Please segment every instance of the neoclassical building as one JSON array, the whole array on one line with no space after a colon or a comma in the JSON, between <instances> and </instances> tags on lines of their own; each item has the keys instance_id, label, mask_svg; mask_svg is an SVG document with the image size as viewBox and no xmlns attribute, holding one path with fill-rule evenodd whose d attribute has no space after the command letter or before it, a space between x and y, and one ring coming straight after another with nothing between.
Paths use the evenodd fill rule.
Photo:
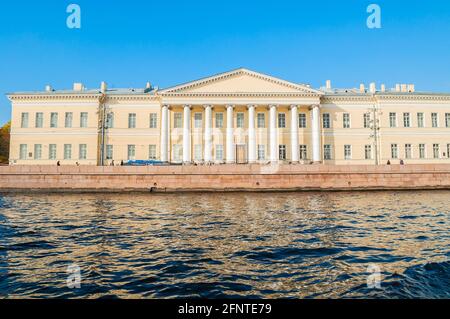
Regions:
<instances>
[{"instance_id":1,"label":"neoclassical building","mask_svg":"<svg viewBox=\"0 0 450 319\"><path fill-rule=\"evenodd\" d=\"M414 85L398 84L392 89L372 84L354 89L334 89L328 80L323 88L316 89L241 68L235 70L161 90L148 84L144 89L113 89L102 83L99 89L87 89L80 83L75 83L72 90L55 90L48 86L42 92L20 92L7 94L12 103L12 120L10 165L55 165L58 161L63 165L108 165L134 159L152 159L173 163L257 163L280 162L306 164L314 163L335 164L383 164L388 161L397 165L401 159L408 163L450 163L450 93L416 92Z\"/></svg>"}]
</instances>

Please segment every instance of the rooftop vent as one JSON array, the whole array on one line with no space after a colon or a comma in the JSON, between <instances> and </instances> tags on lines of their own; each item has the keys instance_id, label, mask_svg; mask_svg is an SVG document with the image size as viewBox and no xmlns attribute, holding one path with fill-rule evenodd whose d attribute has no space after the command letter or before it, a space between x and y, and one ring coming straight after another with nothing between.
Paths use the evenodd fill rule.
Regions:
<instances>
[{"instance_id":1,"label":"rooftop vent","mask_svg":"<svg viewBox=\"0 0 450 319\"><path fill-rule=\"evenodd\" d=\"M47 92L52 92L53 90L51 86L52 85L46 85L45 90Z\"/></svg>"},{"instance_id":2,"label":"rooftop vent","mask_svg":"<svg viewBox=\"0 0 450 319\"><path fill-rule=\"evenodd\" d=\"M371 93L375 93L376 91L376 84L374 83L370 83L370 91Z\"/></svg>"},{"instance_id":3,"label":"rooftop vent","mask_svg":"<svg viewBox=\"0 0 450 319\"><path fill-rule=\"evenodd\" d=\"M327 90L331 90L332 86L331 85L331 80L327 80L326 83L326 88Z\"/></svg>"},{"instance_id":4,"label":"rooftop vent","mask_svg":"<svg viewBox=\"0 0 450 319\"><path fill-rule=\"evenodd\" d=\"M381 92L386 92L386 85L385 84L381 84Z\"/></svg>"},{"instance_id":5,"label":"rooftop vent","mask_svg":"<svg viewBox=\"0 0 450 319\"><path fill-rule=\"evenodd\" d=\"M80 92L84 90L84 85L81 83L74 83L73 86L73 91Z\"/></svg>"},{"instance_id":6,"label":"rooftop vent","mask_svg":"<svg viewBox=\"0 0 450 319\"><path fill-rule=\"evenodd\" d=\"M365 85L364 84L360 84L360 88L359 89L360 93L365 93Z\"/></svg>"},{"instance_id":7,"label":"rooftop vent","mask_svg":"<svg viewBox=\"0 0 450 319\"><path fill-rule=\"evenodd\" d=\"M101 84L100 89L101 93L106 93L107 89L107 83L103 81L102 83L101 81Z\"/></svg>"},{"instance_id":8,"label":"rooftop vent","mask_svg":"<svg viewBox=\"0 0 450 319\"><path fill-rule=\"evenodd\" d=\"M408 92L413 93L415 92L415 85L413 84L409 84L408 87Z\"/></svg>"}]
</instances>

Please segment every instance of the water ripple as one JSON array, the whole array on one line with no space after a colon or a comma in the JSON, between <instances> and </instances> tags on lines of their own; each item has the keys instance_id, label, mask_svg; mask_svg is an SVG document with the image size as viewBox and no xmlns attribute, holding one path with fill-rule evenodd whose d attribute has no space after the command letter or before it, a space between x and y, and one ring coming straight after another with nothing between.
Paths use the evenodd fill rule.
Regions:
<instances>
[{"instance_id":1,"label":"water ripple","mask_svg":"<svg viewBox=\"0 0 450 319\"><path fill-rule=\"evenodd\" d=\"M0 297L59 298L174 298L180 297L239 298L444 298L450 297L449 224L450 191L433 191L429 192L374 192L237 194L96 194L0 195ZM72 264L80 266L82 280L80 289L67 288L67 267ZM368 289L366 282L370 264L375 264L381 269L381 289Z\"/></svg>"}]
</instances>

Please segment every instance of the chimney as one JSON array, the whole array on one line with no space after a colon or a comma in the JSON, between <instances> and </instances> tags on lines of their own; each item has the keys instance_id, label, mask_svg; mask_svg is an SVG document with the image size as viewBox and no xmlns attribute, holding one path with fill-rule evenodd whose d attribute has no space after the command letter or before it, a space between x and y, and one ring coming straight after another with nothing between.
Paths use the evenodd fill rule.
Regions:
<instances>
[{"instance_id":1,"label":"chimney","mask_svg":"<svg viewBox=\"0 0 450 319\"><path fill-rule=\"evenodd\" d=\"M47 92L51 92L53 90L51 86L52 85L46 85L45 90Z\"/></svg>"},{"instance_id":2,"label":"chimney","mask_svg":"<svg viewBox=\"0 0 450 319\"><path fill-rule=\"evenodd\" d=\"M365 85L364 84L360 84L360 90L359 88L360 92L361 93L365 93Z\"/></svg>"},{"instance_id":3,"label":"chimney","mask_svg":"<svg viewBox=\"0 0 450 319\"><path fill-rule=\"evenodd\" d=\"M331 80L327 80L326 83L326 88L327 90L331 90Z\"/></svg>"},{"instance_id":4,"label":"chimney","mask_svg":"<svg viewBox=\"0 0 450 319\"><path fill-rule=\"evenodd\" d=\"M146 86L145 88L148 90L152 89L150 88L152 87L150 82L148 82L147 81Z\"/></svg>"},{"instance_id":5,"label":"chimney","mask_svg":"<svg viewBox=\"0 0 450 319\"><path fill-rule=\"evenodd\" d=\"M401 89L400 84L396 84L395 90L396 92L400 92Z\"/></svg>"},{"instance_id":6,"label":"chimney","mask_svg":"<svg viewBox=\"0 0 450 319\"><path fill-rule=\"evenodd\" d=\"M73 86L73 91L80 92L84 90L84 85L81 83L74 83Z\"/></svg>"},{"instance_id":7,"label":"chimney","mask_svg":"<svg viewBox=\"0 0 450 319\"><path fill-rule=\"evenodd\" d=\"M408 87L408 92L413 93L415 92L415 85L413 84L409 84Z\"/></svg>"},{"instance_id":8,"label":"chimney","mask_svg":"<svg viewBox=\"0 0 450 319\"><path fill-rule=\"evenodd\" d=\"M375 93L376 91L376 84L372 82L371 84L370 82L370 91L371 93Z\"/></svg>"},{"instance_id":9,"label":"chimney","mask_svg":"<svg viewBox=\"0 0 450 319\"><path fill-rule=\"evenodd\" d=\"M385 84L381 84L381 92L386 92L386 88Z\"/></svg>"},{"instance_id":10,"label":"chimney","mask_svg":"<svg viewBox=\"0 0 450 319\"><path fill-rule=\"evenodd\" d=\"M103 81L102 83L101 81L101 85L100 89L101 93L104 93L102 94L106 93L107 89L107 83Z\"/></svg>"},{"instance_id":11,"label":"chimney","mask_svg":"<svg viewBox=\"0 0 450 319\"><path fill-rule=\"evenodd\" d=\"M408 90L407 89L407 85L405 84L401 84L401 92L407 92Z\"/></svg>"}]
</instances>

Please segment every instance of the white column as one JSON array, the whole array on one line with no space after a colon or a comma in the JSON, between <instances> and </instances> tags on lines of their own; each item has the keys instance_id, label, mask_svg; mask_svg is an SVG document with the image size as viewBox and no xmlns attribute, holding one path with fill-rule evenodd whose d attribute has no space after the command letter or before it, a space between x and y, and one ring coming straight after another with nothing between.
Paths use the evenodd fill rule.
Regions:
<instances>
[{"instance_id":1,"label":"white column","mask_svg":"<svg viewBox=\"0 0 450 319\"><path fill-rule=\"evenodd\" d=\"M189 105L185 105L184 108L184 116L183 121L184 119L183 128L183 163L191 163L191 110L191 106Z\"/></svg>"},{"instance_id":2,"label":"white column","mask_svg":"<svg viewBox=\"0 0 450 319\"><path fill-rule=\"evenodd\" d=\"M300 161L299 160L299 148L298 131L299 127L298 118L298 106L296 105L292 105L291 108L291 161L295 163Z\"/></svg>"},{"instance_id":3,"label":"white column","mask_svg":"<svg viewBox=\"0 0 450 319\"><path fill-rule=\"evenodd\" d=\"M160 153L160 157L162 162L169 162L169 107L168 105L164 105L162 106L161 117L161 132Z\"/></svg>"},{"instance_id":4,"label":"white column","mask_svg":"<svg viewBox=\"0 0 450 319\"><path fill-rule=\"evenodd\" d=\"M273 162L278 162L279 158L278 152L277 148L278 148L277 128L276 124L277 112L277 106L275 105L270 105L269 108L269 134L270 141L269 139L270 151L270 161Z\"/></svg>"},{"instance_id":5,"label":"white column","mask_svg":"<svg viewBox=\"0 0 450 319\"><path fill-rule=\"evenodd\" d=\"M248 139L249 143L248 156L248 162L251 163L255 163L257 159L256 148L256 141L255 120L255 105L248 105L248 115L249 119L248 130Z\"/></svg>"},{"instance_id":6,"label":"white column","mask_svg":"<svg viewBox=\"0 0 450 319\"><path fill-rule=\"evenodd\" d=\"M226 162L229 163L235 163L235 152L234 137L233 122L234 124L233 112L234 106L232 105L227 105L227 118L226 139Z\"/></svg>"},{"instance_id":7,"label":"white column","mask_svg":"<svg viewBox=\"0 0 450 319\"><path fill-rule=\"evenodd\" d=\"M204 160L207 164L208 163L212 162L212 106L210 105L206 105L204 106L205 110L205 126L204 137L205 141L204 152Z\"/></svg>"},{"instance_id":8,"label":"white column","mask_svg":"<svg viewBox=\"0 0 450 319\"><path fill-rule=\"evenodd\" d=\"M312 159L314 163L320 163L322 162L321 155L321 134L320 129L321 131L320 120L320 109L319 105L313 105L311 106L312 114L312 139L313 153L313 157Z\"/></svg>"}]
</instances>

